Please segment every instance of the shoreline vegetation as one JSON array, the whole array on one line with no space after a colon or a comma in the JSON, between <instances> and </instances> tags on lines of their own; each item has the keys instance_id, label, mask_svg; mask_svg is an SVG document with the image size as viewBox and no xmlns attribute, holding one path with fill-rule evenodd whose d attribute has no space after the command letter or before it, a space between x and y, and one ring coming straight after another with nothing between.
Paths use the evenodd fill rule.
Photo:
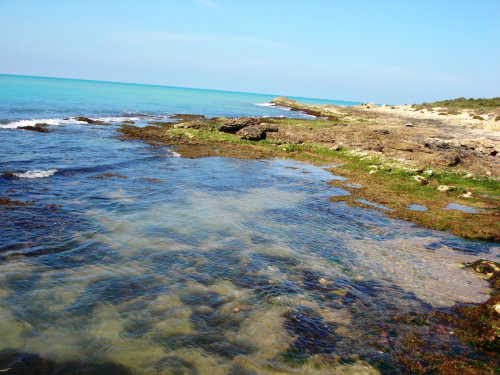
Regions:
<instances>
[{"instance_id":1,"label":"shoreline vegetation","mask_svg":"<svg viewBox=\"0 0 500 375\"><path fill-rule=\"evenodd\" d=\"M484 99L473 103L475 113L481 113L482 119L474 118L466 108L458 115L441 115L445 109L440 107L399 106L395 107L364 104L352 107L339 107L331 105L308 105L280 97L273 100L272 104L313 115L312 119L268 118L208 118L198 115L176 115L166 122L152 122L146 127L137 127L132 124L123 124L120 129L123 138L141 140L157 145L168 145L184 157L192 158L214 156L222 156L253 159L274 157L294 159L329 166L328 171L347 180L331 180L331 184L349 191L349 195L331 197L330 201L343 201L350 205L382 210L387 216L407 220L430 229L444 230L465 239L500 241L500 108L491 109L500 99ZM437 102L441 107L445 103L454 110L465 101L459 99L455 101Z\"/></svg>"}]
</instances>

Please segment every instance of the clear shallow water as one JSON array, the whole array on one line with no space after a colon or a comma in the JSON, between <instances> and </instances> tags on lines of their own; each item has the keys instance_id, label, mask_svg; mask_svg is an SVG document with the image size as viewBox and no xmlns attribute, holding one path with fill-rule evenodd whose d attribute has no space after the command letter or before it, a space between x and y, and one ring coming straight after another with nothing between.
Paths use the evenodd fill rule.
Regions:
<instances>
[{"instance_id":1,"label":"clear shallow water","mask_svg":"<svg viewBox=\"0 0 500 375\"><path fill-rule=\"evenodd\" d=\"M321 168L287 160L241 160L226 158L183 159L167 148L118 140L115 126L95 126L61 120L46 134L17 129L0 128L0 146L4 152L0 161L0 197L32 204L24 206L0 206L0 338L0 348L35 353L53 360L113 361L141 374L184 373L188 374L269 373L377 373L376 361L391 361L392 342L403 336L408 328L390 322L390 317L408 313L425 313L437 308L448 308L459 302L481 302L487 298L486 282L460 266L479 257L498 260L500 252L498 245L464 241L444 233L425 230L407 222L389 219L376 211L349 207L342 203L327 202L329 196L348 193L324 183L336 177ZM247 115L258 115L261 106L252 106ZM93 116L105 116L96 109ZM223 106L212 110L224 112Z\"/></svg>"}]
</instances>

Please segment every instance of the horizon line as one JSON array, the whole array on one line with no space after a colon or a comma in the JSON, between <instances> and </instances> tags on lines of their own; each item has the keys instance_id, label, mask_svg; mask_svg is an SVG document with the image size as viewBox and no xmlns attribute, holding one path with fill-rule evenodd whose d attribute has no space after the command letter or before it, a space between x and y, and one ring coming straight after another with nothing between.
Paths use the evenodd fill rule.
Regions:
<instances>
[{"instance_id":1,"label":"horizon line","mask_svg":"<svg viewBox=\"0 0 500 375\"><path fill-rule=\"evenodd\" d=\"M135 85L143 86L160 87L194 90L212 91L239 94L249 94L269 96L279 97L284 96L289 98L308 99L337 102L358 103L364 103L360 101L331 99L314 97L310 97L290 95L284 95L264 93L239 91L231 90L190 87L180 86L174 86L163 84L154 84L134 82L109 81L103 80L78 78L62 77L39 75L22 74L0 73L0 75L32 78L39 78L54 79L69 80L89 82Z\"/></svg>"}]
</instances>

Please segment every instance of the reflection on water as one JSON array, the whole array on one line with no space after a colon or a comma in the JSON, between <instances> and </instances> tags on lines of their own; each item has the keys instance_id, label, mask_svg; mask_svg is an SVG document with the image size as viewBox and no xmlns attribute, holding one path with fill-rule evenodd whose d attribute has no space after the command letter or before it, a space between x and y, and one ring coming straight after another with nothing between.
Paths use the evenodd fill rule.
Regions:
<instances>
[{"instance_id":1,"label":"reflection on water","mask_svg":"<svg viewBox=\"0 0 500 375\"><path fill-rule=\"evenodd\" d=\"M281 160L249 161L218 158L191 160L163 156L116 167L112 174L95 179L101 171L84 171L60 177L46 186L46 200L58 206L39 204L3 210L0 282L0 348L35 353L55 361L111 362L128 367L138 374L254 374L296 373L329 374L335 371L370 374L393 361L390 349L406 329L390 321L390 317L407 313L418 314L464 302L481 302L487 298L486 283L460 266L481 256L495 259L500 252L497 246L466 242L401 221L389 219L375 211L349 207L344 204L328 202L328 196L347 193L323 183L333 177L322 168ZM34 181L15 182L28 191L38 191Z\"/></svg>"}]
</instances>

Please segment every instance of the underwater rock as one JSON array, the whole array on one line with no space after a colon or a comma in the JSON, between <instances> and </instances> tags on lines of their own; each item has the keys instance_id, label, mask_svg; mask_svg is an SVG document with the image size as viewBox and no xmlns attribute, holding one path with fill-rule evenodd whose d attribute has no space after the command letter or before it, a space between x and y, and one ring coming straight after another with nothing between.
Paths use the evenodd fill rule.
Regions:
<instances>
[{"instance_id":1,"label":"underwater rock","mask_svg":"<svg viewBox=\"0 0 500 375\"><path fill-rule=\"evenodd\" d=\"M257 373L253 371L245 369L244 367L239 364L234 364L229 370L227 374L230 375L257 375Z\"/></svg>"},{"instance_id":2,"label":"underwater rock","mask_svg":"<svg viewBox=\"0 0 500 375\"><path fill-rule=\"evenodd\" d=\"M36 354L19 352L7 349L0 352L0 373L12 375L131 375L132 373L129 369L124 366L110 362L96 363L88 363L80 361L71 361L60 363L46 359Z\"/></svg>"},{"instance_id":3,"label":"underwater rock","mask_svg":"<svg viewBox=\"0 0 500 375\"><path fill-rule=\"evenodd\" d=\"M198 292L187 295L179 297L183 303L189 306L200 306L202 305L211 307L216 308L222 304L221 296L217 293L211 292Z\"/></svg>"},{"instance_id":4,"label":"underwater rock","mask_svg":"<svg viewBox=\"0 0 500 375\"><path fill-rule=\"evenodd\" d=\"M160 374L171 375L196 375L199 373L195 366L189 362L181 358L174 356L170 356L162 359L156 363L154 367Z\"/></svg>"},{"instance_id":5,"label":"underwater rock","mask_svg":"<svg viewBox=\"0 0 500 375\"><path fill-rule=\"evenodd\" d=\"M19 275L19 274L7 276L6 282L9 288L18 293L25 293L31 290L35 287L37 282L41 279L41 275L33 273L34 274L25 274Z\"/></svg>"},{"instance_id":6,"label":"underwater rock","mask_svg":"<svg viewBox=\"0 0 500 375\"><path fill-rule=\"evenodd\" d=\"M73 118L77 121L85 122L89 124L100 125L109 125L109 124L103 121L99 120L95 120L85 117L80 116L78 117Z\"/></svg>"},{"instance_id":7,"label":"underwater rock","mask_svg":"<svg viewBox=\"0 0 500 375\"><path fill-rule=\"evenodd\" d=\"M233 341L231 341L224 336L219 334L176 334L165 337L157 337L153 338L153 341L163 346L168 351L184 348L200 348L204 350L208 353L218 355L222 357L231 359L239 355L247 355L253 353L256 349L252 346L244 343Z\"/></svg>"},{"instance_id":8,"label":"underwater rock","mask_svg":"<svg viewBox=\"0 0 500 375\"><path fill-rule=\"evenodd\" d=\"M216 311L207 311L199 309L193 312L190 318L190 321L194 328L202 332L216 332L220 330L229 330L234 331L238 329L242 321L245 317L245 314L240 310L233 313Z\"/></svg>"},{"instance_id":9,"label":"underwater rock","mask_svg":"<svg viewBox=\"0 0 500 375\"><path fill-rule=\"evenodd\" d=\"M316 314L310 308L302 308L299 310L292 310L282 314L285 319L284 326L288 332L296 337L295 342L290 346L291 351L300 353L311 354L330 353L334 352L336 348L336 344L341 338L335 334L335 327L333 324L324 322L322 317Z\"/></svg>"},{"instance_id":10,"label":"underwater rock","mask_svg":"<svg viewBox=\"0 0 500 375\"><path fill-rule=\"evenodd\" d=\"M139 338L143 336L151 331L153 327L151 323L147 321L139 319L132 319L125 323L123 331L121 333L122 336L130 338Z\"/></svg>"}]
</instances>

